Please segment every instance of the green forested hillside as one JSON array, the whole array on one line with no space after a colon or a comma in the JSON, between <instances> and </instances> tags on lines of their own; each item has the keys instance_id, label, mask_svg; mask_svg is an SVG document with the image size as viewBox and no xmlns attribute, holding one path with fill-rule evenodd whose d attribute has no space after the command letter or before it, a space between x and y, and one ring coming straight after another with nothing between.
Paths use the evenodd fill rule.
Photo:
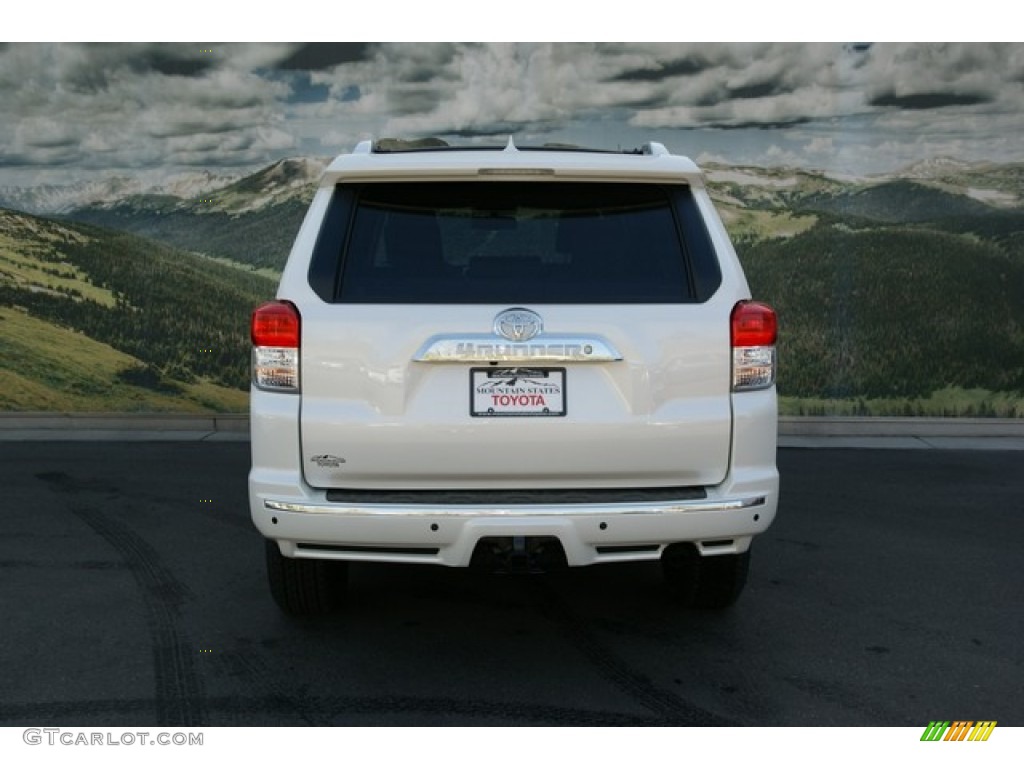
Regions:
<instances>
[{"instance_id":1,"label":"green forested hillside","mask_svg":"<svg viewBox=\"0 0 1024 768\"><path fill-rule=\"evenodd\" d=\"M147 207L134 199L131 205L78 209L72 216L73 220L125 231L163 242L176 248L224 257L259 268L282 269L307 208L308 201L293 199L255 211L237 213L215 210L202 210L201 204L186 206Z\"/></svg>"},{"instance_id":2,"label":"green forested hillside","mask_svg":"<svg viewBox=\"0 0 1024 768\"><path fill-rule=\"evenodd\" d=\"M949 162L910 169L907 178L837 180L809 172L720 168L713 170L711 187L743 263L754 295L777 306L780 318L780 388L785 413L872 415L979 415L1024 416L1024 173L1020 166L975 166Z\"/></svg>"},{"instance_id":3,"label":"green forested hillside","mask_svg":"<svg viewBox=\"0 0 1024 768\"><path fill-rule=\"evenodd\" d=\"M0 410L87 412L111 411L176 412L241 412L247 409L248 392L225 387L200 378L187 382L169 380L137 358L118 351L79 332L31 316L23 309L0 306L0 406Z\"/></svg>"},{"instance_id":4,"label":"green forested hillside","mask_svg":"<svg viewBox=\"0 0 1024 768\"><path fill-rule=\"evenodd\" d=\"M739 252L755 295L775 305L780 315L780 393L800 397L922 397L951 386L1024 393L1024 260L1000 245L971 236L931 230L880 226L858 229L834 222L822 223L795 237L744 243Z\"/></svg>"},{"instance_id":5,"label":"green forested hillside","mask_svg":"<svg viewBox=\"0 0 1024 768\"><path fill-rule=\"evenodd\" d=\"M991 207L961 194L955 194L933 187L907 180L896 180L887 183L837 192L817 193L793 200L793 205L807 211L831 213L889 223L904 223L932 221L948 218L988 216L994 212Z\"/></svg>"},{"instance_id":6,"label":"green forested hillside","mask_svg":"<svg viewBox=\"0 0 1024 768\"><path fill-rule=\"evenodd\" d=\"M116 382L167 394L184 393L186 386L203 381L238 390L248 387L248 320L252 307L273 295L275 284L263 277L132 235L81 224L71 224L0 210L0 305L21 310L34 319L76 332L138 361L117 370Z\"/></svg>"}]
</instances>

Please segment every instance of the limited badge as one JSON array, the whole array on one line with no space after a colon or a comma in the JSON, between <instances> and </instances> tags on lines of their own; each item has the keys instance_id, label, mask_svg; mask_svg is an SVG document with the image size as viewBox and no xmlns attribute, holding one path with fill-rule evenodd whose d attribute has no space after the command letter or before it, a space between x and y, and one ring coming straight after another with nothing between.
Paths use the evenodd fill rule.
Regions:
<instances>
[{"instance_id":1,"label":"limited badge","mask_svg":"<svg viewBox=\"0 0 1024 768\"><path fill-rule=\"evenodd\" d=\"M321 468L338 468L347 461L343 458L332 455L326 454L324 455L318 455L310 457L310 461L314 463Z\"/></svg>"}]
</instances>

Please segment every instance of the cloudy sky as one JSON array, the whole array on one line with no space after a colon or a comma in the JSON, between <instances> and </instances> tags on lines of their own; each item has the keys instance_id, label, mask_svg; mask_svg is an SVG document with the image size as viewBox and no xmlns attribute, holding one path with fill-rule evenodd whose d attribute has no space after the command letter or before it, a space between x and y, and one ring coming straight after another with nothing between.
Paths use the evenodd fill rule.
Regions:
<instances>
[{"instance_id":1,"label":"cloudy sky","mask_svg":"<svg viewBox=\"0 0 1024 768\"><path fill-rule=\"evenodd\" d=\"M1024 44L860 43L788 44L630 43L491 43L132 44L128 43L62 44L8 43L0 48L0 186L56 182L107 173L172 174L186 169L231 172L254 168L288 155L336 155L366 137L436 135L469 142L503 143L510 133L521 143L556 141L607 147L633 147L651 139L697 159L766 166L789 165L860 174L890 170L928 157L1024 162Z\"/></svg>"}]
</instances>

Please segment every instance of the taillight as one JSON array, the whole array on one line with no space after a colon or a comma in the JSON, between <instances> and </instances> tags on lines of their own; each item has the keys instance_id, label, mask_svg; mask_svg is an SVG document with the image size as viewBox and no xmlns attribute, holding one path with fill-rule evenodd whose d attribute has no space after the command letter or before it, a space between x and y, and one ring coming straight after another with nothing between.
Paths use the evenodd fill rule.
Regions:
<instances>
[{"instance_id":1,"label":"taillight","mask_svg":"<svg viewBox=\"0 0 1024 768\"><path fill-rule=\"evenodd\" d=\"M299 392L300 315L295 306L288 302L275 301L263 304L254 310L251 320L252 358L252 380L255 386L265 390L289 392Z\"/></svg>"},{"instance_id":2,"label":"taillight","mask_svg":"<svg viewBox=\"0 0 1024 768\"><path fill-rule=\"evenodd\" d=\"M774 383L776 372L777 317L773 309L763 303L744 301L735 305L731 317L731 343L733 352L732 385L733 391L748 391L768 388Z\"/></svg>"}]
</instances>

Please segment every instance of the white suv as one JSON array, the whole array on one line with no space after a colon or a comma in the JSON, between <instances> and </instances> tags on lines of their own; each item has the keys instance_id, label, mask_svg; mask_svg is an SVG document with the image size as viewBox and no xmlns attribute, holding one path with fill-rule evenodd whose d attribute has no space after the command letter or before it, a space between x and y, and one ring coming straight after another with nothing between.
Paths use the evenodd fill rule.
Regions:
<instances>
[{"instance_id":1,"label":"white suv","mask_svg":"<svg viewBox=\"0 0 1024 768\"><path fill-rule=\"evenodd\" d=\"M746 579L751 539L771 524L777 507L776 316L769 307L752 301L741 267L695 164L653 143L631 152L602 152L562 147L517 148L511 140L504 148L451 148L438 143L364 142L328 167L291 251L275 300L256 309L252 315L251 468L249 487L252 520L266 538L270 592L283 610L298 615L333 609L344 591L348 561L436 564L512 571L660 559L671 591L686 605L721 608L734 602Z\"/></svg>"}]
</instances>

